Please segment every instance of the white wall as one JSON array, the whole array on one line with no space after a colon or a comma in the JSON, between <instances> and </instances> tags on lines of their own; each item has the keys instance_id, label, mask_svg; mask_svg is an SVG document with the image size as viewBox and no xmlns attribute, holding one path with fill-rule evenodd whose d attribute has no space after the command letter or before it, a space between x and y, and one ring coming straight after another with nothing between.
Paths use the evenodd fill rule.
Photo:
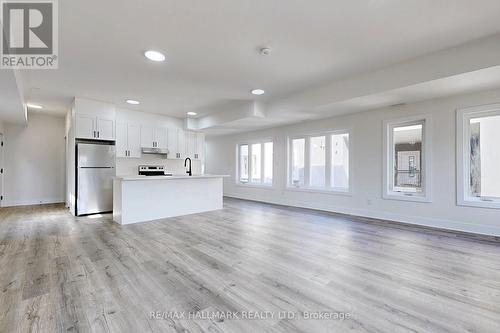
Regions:
<instances>
[{"instance_id":1,"label":"white wall","mask_svg":"<svg viewBox=\"0 0 500 333\"><path fill-rule=\"evenodd\" d=\"M274 203L311 208L357 215L487 234L500 235L500 210L456 206L456 187L455 166L456 162L455 123L455 109L463 107L500 102L500 90L491 91L428 101L399 107L385 108L276 128L230 136L207 138L206 169L208 173L229 174L233 177L224 179L224 194L228 196ZM388 200L382 199L382 170L383 120L410 116L429 113L432 118L432 149L432 203L424 203ZM311 133L324 130L342 130L351 129L352 179L352 195L340 195L302 192L286 189L286 162L287 136ZM252 188L236 185L235 179L236 165L236 145L240 141L273 137L275 141L274 164L274 189Z\"/></svg>"},{"instance_id":2,"label":"white wall","mask_svg":"<svg viewBox=\"0 0 500 333\"><path fill-rule=\"evenodd\" d=\"M137 175L139 165L165 165L167 171L176 174L184 174L186 169L184 167L184 160L177 160L165 159L157 155L147 155L143 154L141 158L117 158L116 165L116 175ZM116 122L131 122L148 126L183 129L184 125L183 120L171 117L155 114L141 112L124 109L116 109ZM197 174L201 173L201 161L192 160L192 170L193 174Z\"/></svg>"},{"instance_id":3,"label":"white wall","mask_svg":"<svg viewBox=\"0 0 500 333\"><path fill-rule=\"evenodd\" d=\"M4 131L4 125L3 121L0 120L0 133L3 133Z\"/></svg>"},{"instance_id":4,"label":"white wall","mask_svg":"<svg viewBox=\"0 0 500 333\"><path fill-rule=\"evenodd\" d=\"M5 164L4 183L4 206L23 205L64 202L65 190L65 141L64 118L34 113L28 113L28 126L5 124L4 151Z\"/></svg>"}]
</instances>

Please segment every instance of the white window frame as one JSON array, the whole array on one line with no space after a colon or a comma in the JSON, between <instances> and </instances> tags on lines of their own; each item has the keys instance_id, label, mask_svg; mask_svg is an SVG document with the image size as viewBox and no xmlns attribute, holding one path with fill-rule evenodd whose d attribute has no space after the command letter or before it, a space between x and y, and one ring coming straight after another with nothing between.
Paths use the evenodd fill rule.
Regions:
<instances>
[{"instance_id":1,"label":"white window frame","mask_svg":"<svg viewBox=\"0 0 500 333\"><path fill-rule=\"evenodd\" d=\"M430 115L420 115L418 116L387 120L383 122L383 131L384 135L383 144L383 199L392 200L396 200L432 203L432 124ZM423 167L421 171L422 185L422 193L417 193L401 192L392 190L394 162L393 149L393 128L398 127L415 125L423 123L422 137L422 151L421 162Z\"/></svg>"},{"instance_id":2,"label":"white window frame","mask_svg":"<svg viewBox=\"0 0 500 333\"><path fill-rule=\"evenodd\" d=\"M240 186L251 187L256 187L273 188L275 184L275 140L271 138L266 139L258 140L249 140L242 142L238 143L236 147L236 180L236 185ZM261 144L261 178L259 182L253 182L252 179L252 144ZM273 160L273 176L272 183L264 183L265 157L265 144L270 142L274 143L273 144L273 152L272 156ZM240 150L243 145L248 145L248 182L246 183L240 181Z\"/></svg>"},{"instance_id":3,"label":"white window frame","mask_svg":"<svg viewBox=\"0 0 500 333\"><path fill-rule=\"evenodd\" d=\"M500 103L494 104L470 107L457 110L457 116L456 120L457 130L457 205L461 206L465 206L500 209L500 198L480 197L474 197L470 195L469 187L470 167L470 119L475 118L491 116L500 116Z\"/></svg>"},{"instance_id":4,"label":"white window frame","mask_svg":"<svg viewBox=\"0 0 500 333\"><path fill-rule=\"evenodd\" d=\"M287 178L287 185L286 189L290 191L309 192L352 196L352 164L353 155L351 150L352 144L352 137L350 128L343 130L323 131L300 135L288 136L287 139L287 169L288 173ZM331 187L331 169L332 163L331 159L332 145L331 135L347 134L349 137L349 173L348 188L338 188ZM326 146L325 155L325 187L320 187L310 186L310 142L312 137L318 137L321 136L325 136L325 142ZM296 139L305 139L304 158L304 186L296 186L292 185L293 167L292 141Z\"/></svg>"}]
</instances>

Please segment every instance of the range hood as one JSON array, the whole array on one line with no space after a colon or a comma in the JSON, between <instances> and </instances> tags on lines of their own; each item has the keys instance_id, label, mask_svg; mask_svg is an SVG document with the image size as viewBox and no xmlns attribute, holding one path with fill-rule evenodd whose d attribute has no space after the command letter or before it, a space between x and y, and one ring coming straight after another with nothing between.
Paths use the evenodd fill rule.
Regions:
<instances>
[{"instance_id":1,"label":"range hood","mask_svg":"<svg viewBox=\"0 0 500 333\"><path fill-rule=\"evenodd\" d=\"M158 148L142 147L142 153L145 154L151 154L162 155L166 157L169 153L169 150L166 148Z\"/></svg>"}]
</instances>

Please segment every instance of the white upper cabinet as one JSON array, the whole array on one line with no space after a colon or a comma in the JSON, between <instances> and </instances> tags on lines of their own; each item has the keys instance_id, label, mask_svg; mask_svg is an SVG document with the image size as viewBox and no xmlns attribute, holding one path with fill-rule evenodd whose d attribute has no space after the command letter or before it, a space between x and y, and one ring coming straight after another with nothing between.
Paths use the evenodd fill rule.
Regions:
<instances>
[{"instance_id":1,"label":"white upper cabinet","mask_svg":"<svg viewBox=\"0 0 500 333\"><path fill-rule=\"evenodd\" d=\"M153 132L153 128L149 126L146 126L142 125L141 128L140 132L141 142L141 146L145 148L153 148L154 146Z\"/></svg>"},{"instance_id":2,"label":"white upper cabinet","mask_svg":"<svg viewBox=\"0 0 500 333\"><path fill-rule=\"evenodd\" d=\"M141 146L147 148L167 148L167 130L164 128L154 128L150 126L141 126L140 134Z\"/></svg>"},{"instance_id":3,"label":"white upper cabinet","mask_svg":"<svg viewBox=\"0 0 500 333\"><path fill-rule=\"evenodd\" d=\"M163 128L154 128L153 131L155 142L157 148L167 148L167 129Z\"/></svg>"},{"instance_id":4,"label":"white upper cabinet","mask_svg":"<svg viewBox=\"0 0 500 333\"><path fill-rule=\"evenodd\" d=\"M169 128L168 131L168 146L169 152L168 159L182 159L186 157L186 144L185 133L182 129Z\"/></svg>"},{"instance_id":5,"label":"white upper cabinet","mask_svg":"<svg viewBox=\"0 0 500 333\"><path fill-rule=\"evenodd\" d=\"M97 117L96 122L97 139L103 140L107 140L111 141L115 140L115 133L114 129L115 125L115 121L113 120L100 117Z\"/></svg>"},{"instance_id":6,"label":"white upper cabinet","mask_svg":"<svg viewBox=\"0 0 500 333\"><path fill-rule=\"evenodd\" d=\"M78 98L75 98L74 107L76 134L76 139L83 139L104 140L111 141L115 140L115 109L114 105L97 101Z\"/></svg>"},{"instance_id":7,"label":"white upper cabinet","mask_svg":"<svg viewBox=\"0 0 500 333\"><path fill-rule=\"evenodd\" d=\"M120 158L141 158L141 130L139 125L129 123L121 122L116 123L116 156Z\"/></svg>"},{"instance_id":8,"label":"white upper cabinet","mask_svg":"<svg viewBox=\"0 0 500 333\"><path fill-rule=\"evenodd\" d=\"M182 159L186 158L186 132L180 129L178 129L177 132L178 144L177 151L179 155L179 157L178 158Z\"/></svg>"},{"instance_id":9,"label":"white upper cabinet","mask_svg":"<svg viewBox=\"0 0 500 333\"><path fill-rule=\"evenodd\" d=\"M76 138L87 139L93 139L96 137L95 124L95 117L83 114L77 114L75 118L76 124Z\"/></svg>"},{"instance_id":10,"label":"white upper cabinet","mask_svg":"<svg viewBox=\"0 0 500 333\"><path fill-rule=\"evenodd\" d=\"M196 133L192 132L186 132L186 157L188 157L192 159L194 159L195 152L196 148Z\"/></svg>"},{"instance_id":11,"label":"white upper cabinet","mask_svg":"<svg viewBox=\"0 0 500 333\"><path fill-rule=\"evenodd\" d=\"M116 124L116 157L120 158L127 157L128 157L128 132L127 134L128 128L128 123L118 122Z\"/></svg>"},{"instance_id":12,"label":"white upper cabinet","mask_svg":"<svg viewBox=\"0 0 500 333\"><path fill-rule=\"evenodd\" d=\"M128 143L129 157L140 158L141 156L141 129L140 125L136 124L128 124L128 137L127 135Z\"/></svg>"},{"instance_id":13,"label":"white upper cabinet","mask_svg":"<svg viewBox=\"0 0 500 333\"><path fill-rule=\"evenodd\" d=\"M195 159L204 160L205 150L205 135L202 133L197 133L196 138L196 144Z\"/></svg>"},{"instance_id":14,"label":"white upper cabinet","mask_svg":"<svg viewBox=\"0 0 500 333\"><path fill-rule=\"evenodd\" d=\"M186 134L186 157L190 157L191 159L202 160L204 157L204 133L188 132Z\"/></svg>"},{"instance_id":15,"label":"white upper cabinet","mask_svg":"<svg viewBox=\"0 0 500 333\"><path fill-rule=\"evenodd\" d=\"M169 151L168 158L171 159L175 159L177 158L178 136L177 129L171 128L169 128L167 132L167 147Z\"/></svg>"}]
</instances>

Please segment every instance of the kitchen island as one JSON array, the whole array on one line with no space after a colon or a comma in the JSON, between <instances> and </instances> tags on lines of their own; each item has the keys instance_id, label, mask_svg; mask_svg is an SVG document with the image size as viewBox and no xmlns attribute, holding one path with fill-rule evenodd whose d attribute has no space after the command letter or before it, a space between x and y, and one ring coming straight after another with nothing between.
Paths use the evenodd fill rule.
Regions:
<instances>
[{"instance_id":1,"label":"kitchen island","mask_svg":"<svg viewBox=\"0 0 500 333\"><path fill-rule=\"evenodd\" d=\"M118 176L113 179L113 220L120 224L129 224L191 214L221 209L223 208L223 181L224 175L207 175L155 176Z\"/></svg>"}]
</instances>

